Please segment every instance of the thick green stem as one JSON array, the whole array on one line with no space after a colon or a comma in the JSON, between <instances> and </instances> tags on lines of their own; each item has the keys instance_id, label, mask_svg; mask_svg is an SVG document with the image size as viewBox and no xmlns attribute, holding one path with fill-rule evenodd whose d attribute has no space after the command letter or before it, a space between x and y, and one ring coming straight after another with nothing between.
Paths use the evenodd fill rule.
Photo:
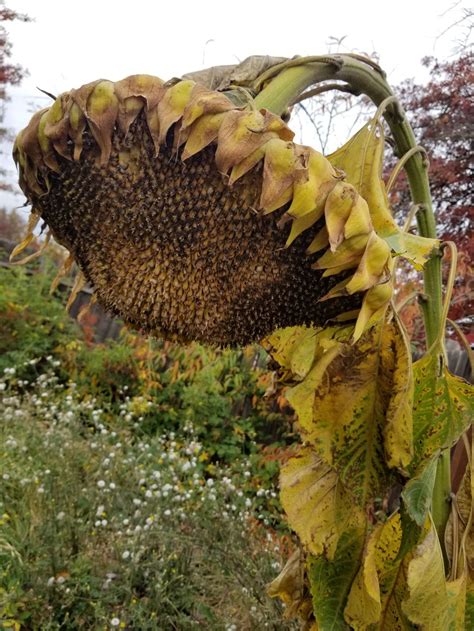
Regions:
<instances>
[{"instance_id":1,"label":"thick green stem","mask_svg":"<svg viewBox=\"0 0 474 631\"><path fill-rule=\"evenodd\" d=\"M291 67L279 69L279 73L274 76L260 92L255 99L257 107L265 107L280 115L301 93L302 89L306 89L316 83L327 80L340 80L358 92L367 95L377 106L393 94L382 73L373 65L353 56L347 55L335 55L332 59L302 58L300 66L295 66L298 60L290 60ZM406 161L405 169L409 183L413 202L419 208L416 216L419 232L423 237L436 238L436 223L432 205L426 159L417 151ZM443 326L442 311L441 255L437 251L427 263L424 269L424 299L422 308L425 326L427 347L431 347L439 338L440 327ZM449 451L440 458L432 504L433 516L442 546L444 546L444 532L449 513L450 475ZM384 115L395 141L396 153L399 158L417 146L415 136L403 110L398 102L387 104Z\"/></svg>"}]
</instances>

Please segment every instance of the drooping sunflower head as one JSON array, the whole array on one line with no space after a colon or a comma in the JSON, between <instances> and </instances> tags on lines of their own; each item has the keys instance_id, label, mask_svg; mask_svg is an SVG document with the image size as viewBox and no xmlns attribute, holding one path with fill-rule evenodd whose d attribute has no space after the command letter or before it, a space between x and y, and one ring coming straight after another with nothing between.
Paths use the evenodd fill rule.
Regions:
<instances>
[{"instance_id":1,"label":"drooping sunflower head","mask_svg":"<svg viewBox=\"0 0 474 631\"><path fill-rule=\"evenodd\" d=\"M295 144L291 130L279 116L252 107L252 103L237 107L228 95L207 89L191 80L168 83L147 75L134 75L116 83L100 80L59 96L51 107L35 114L28 127L19 134L14 150L22 188L33 208L30 229L41 218L57 241L65 246L96 294L98 301L109 311L141 330L174 338L224 344L244 344L261 338L278 327L312 323L320 326L338 315L360 306L364 292L380 290L376 286L385 273L390 253L376 238L365 203L352 186L343 182L344 175L313 149ZM357 274L357 269L369 247L379 255L370 279Z\"/></svg>"}]
</instances>

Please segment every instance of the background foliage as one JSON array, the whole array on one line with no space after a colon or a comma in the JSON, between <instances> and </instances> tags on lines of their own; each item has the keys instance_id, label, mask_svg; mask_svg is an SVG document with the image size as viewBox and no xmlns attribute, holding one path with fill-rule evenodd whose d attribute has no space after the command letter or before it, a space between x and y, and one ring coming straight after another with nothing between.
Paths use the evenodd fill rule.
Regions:
<instances>
[{"instance_id":1,"label":"background foliage","mask_svg":"<svg viewBox=\"0 0 474 631\"><path fill-rule=\"evenodd\" d=\"M293 628L280 621L280 606L265 596L265 585L277 572L292 543L282 519L275 487L278 464L292 438L290 417L273 397L263 397L272 387L263 351L254 348L238 351L206 349L196 344L186 348L126 333L118 340L95 346L82 339L80 329L65 313L63 295L48 296L53 269L33 272L21 269L0 269L0 337L1 343L0 412L2 419L2 477L0 515L0 617L3 627L54 629L108 628L115 619L128 628L150 629L158 618L162 629L210 628L214 629Z\"/></svg>"}]
</instances>

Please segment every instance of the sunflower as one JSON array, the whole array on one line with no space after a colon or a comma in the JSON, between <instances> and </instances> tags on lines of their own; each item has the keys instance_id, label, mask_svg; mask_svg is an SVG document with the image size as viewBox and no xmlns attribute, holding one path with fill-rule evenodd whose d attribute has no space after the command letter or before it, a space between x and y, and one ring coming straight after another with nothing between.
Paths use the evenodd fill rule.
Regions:
<instances>
[{"instance_id":1,"label":"sunflower","mask_svg":"<svg viewBox=\"0 0 474 631\"><path fill-rule=\"evenodd\" d=\"M166 82L150 75L134 75L117 82L99 80L60 95L50 107L37 113L16 139L13 156L19 168L20 185L33 209L27 237L14 252L15 257L26 246L38 221L70 253L65 270L75 261L80 271L79 282L90 282L98 301L111 313L145 332L183 341L196 340L221 345L239 345L261 339L276 328L304 324L321 326L345 313L358 319L357 336L390 298L390 248L374 231L367 203L337 168L313 148L294 143L294 134L282 117L256 105L250 92L241 89L217 91L188 78Z\"/></svg>"}]
</instances>

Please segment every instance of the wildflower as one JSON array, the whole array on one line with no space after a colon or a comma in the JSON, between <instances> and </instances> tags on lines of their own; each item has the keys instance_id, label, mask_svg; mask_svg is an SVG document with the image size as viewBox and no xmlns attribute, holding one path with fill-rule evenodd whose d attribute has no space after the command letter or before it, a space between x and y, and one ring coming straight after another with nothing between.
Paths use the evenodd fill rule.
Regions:
<instances>
[{"instance_id":1,"label":"wildflower","mask_svg":"<svg viewBox=\"0 0 474 631\"><path fill-rule=\"evenodd\" d=\"M102 489L103 488L107 485L106 484L104 480L100 480L97 482L97 486Z\"/></svg>"},{"instance_id":2,"label":"wildflower","mask_svg":"<svg viewBox=\"0 0 474 631\"><path fill-rule=\"evenodd\" d=\"M65 516L65 512L62 511L57 514L56 518L58 521L62 521L63 520Z\"/></svg>"},{"instance_id":3,"label":"wildflower","mask_svg":"<svg viewBox=\"0 0 474 631\"><path fill-rule=\"evenodd\" d=\"M126 550L122 553L122 559L127 560L130 556L130 551Z\"/></svg>"},{"instance_id":4,"label":"wildflower","mask_svg":"<svg viewBox=\"0 0 474 631\"><path fill-rule=\"evenodd\" d=\"M54 577L50 577L47 582L47 586L49 587L53 586L55 582L55 578Z\"/></svg>"},{"instance_id":5,"label":"wildflower","mask_svg":"<svg viewBox=\"0 0 474 631\"><path fill-rule=\"evenodd\" d=\"M170 509L166 509L164 512L165 517L166 516L170 516L171 515L171 511Z\"/></svg>"},{"instance_id":6,"label":"wildflower","mask_svg":"<svg viewBox=\"0 0 474 631\"><path fill-rule=\"evenodd\" d=\"M111 626L116 627L118 627L120 624L120 619L116 617L113 617L110 622Z\"/></svg>"}]
</instances>

